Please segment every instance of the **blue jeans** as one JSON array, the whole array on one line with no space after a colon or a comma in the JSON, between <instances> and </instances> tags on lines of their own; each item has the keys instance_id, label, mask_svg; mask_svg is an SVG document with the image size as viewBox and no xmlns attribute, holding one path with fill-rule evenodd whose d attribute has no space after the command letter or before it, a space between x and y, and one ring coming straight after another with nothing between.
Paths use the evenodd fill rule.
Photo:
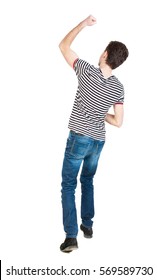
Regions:
<instances>
[{"instance_id":1,"label":"blue jeans","mask_svg":"<svg viewBox=\"0 0 157 280\"><path fill-rule=\"evenodd\" d=\"M64 229L67 238L74 238L77 236L78 232L77 215L75 201L75 191L77 184L77 176L82 162L83 163L80 178L82 195L81 196L81 217L83 225L88 228L92 227L93 222L92 219L94 216L94 206L93 183L93 178L96 172L98 164L99 157L105 142L103 141L95 140L87 136L79 135L74 132L70 131L66 146L63 163L62 172L62 197L63 217L63 221Z\"/></svg>"}]
</instances>

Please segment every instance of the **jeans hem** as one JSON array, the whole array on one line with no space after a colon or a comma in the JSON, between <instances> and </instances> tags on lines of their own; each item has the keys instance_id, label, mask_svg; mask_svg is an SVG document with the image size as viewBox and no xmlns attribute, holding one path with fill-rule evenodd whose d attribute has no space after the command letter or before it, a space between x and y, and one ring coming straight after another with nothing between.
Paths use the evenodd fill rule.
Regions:
<instances>
[{"instance_id":1,"label":"jeans hem","mask_svg":"<svg viewBox=\"0 0 157 280\"><path fill-rule=\"evenodd\" d=\"M83 226L88 229L92 228L92 224L91 226L87 226L83 224L85 223L82 223Z\"/></svg>"},{"instance_id":2,"label":"jeans hem","mask_svg":"<svg viewBox=\"0 0 157 280\"><path fill-rule=\"evenodd\" d=\"M66 238L77 238L77 235L66 235Z\"/></svg>"}]
</instances>

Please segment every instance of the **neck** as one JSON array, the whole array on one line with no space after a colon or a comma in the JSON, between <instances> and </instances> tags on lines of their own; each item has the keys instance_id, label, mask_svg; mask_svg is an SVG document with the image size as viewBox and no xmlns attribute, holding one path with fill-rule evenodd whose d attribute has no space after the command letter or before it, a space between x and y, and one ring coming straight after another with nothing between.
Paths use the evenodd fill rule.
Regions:
<instances>
[{"instance_id":1,"label":"neck","mask_svg":"<svg viewBox=\"0 0 157 280\"><path fill-rule=\"evenodd\" d=\"M102 65L100 63L100 68L102 72L104 77L107 78L108 78L112 75L112 71L111 67L106 64Z\"/></svg>"}]
</instances>

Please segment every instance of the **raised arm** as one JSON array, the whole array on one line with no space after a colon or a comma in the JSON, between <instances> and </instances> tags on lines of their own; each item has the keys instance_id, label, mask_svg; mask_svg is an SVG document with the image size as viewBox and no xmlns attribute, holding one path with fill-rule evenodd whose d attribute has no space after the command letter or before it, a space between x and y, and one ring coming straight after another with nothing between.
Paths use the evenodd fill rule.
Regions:
<instances>
[{"instance_id":1,"label":"raised arm","mask_svg":"<svg viewBox=\"0 0 157 280\"><path fill-rule=\"evenodd\" d=\"M113 106L114 110L114 114L107 114L105 120L107 122L112 125L119 127L121 127L122 126L124 113L123 104L116 104Z\"/></svg>"},{"instance_id":2,"label":"raised arm","mask_svg":"<svg viewBox=\"0 0 157 280\"><path fill-rule=\"evenodd\" d=\"M96 23L96 19L91 15L89 16L81 22L75 27L65 36L61 42L60 41L59 47L65 59L70 66L73 67L74 60L75 61L78 57L78 56L70 47L75 38L81 30L87 26L91 26L95 24Z\"/></svg>"}]
</instances>

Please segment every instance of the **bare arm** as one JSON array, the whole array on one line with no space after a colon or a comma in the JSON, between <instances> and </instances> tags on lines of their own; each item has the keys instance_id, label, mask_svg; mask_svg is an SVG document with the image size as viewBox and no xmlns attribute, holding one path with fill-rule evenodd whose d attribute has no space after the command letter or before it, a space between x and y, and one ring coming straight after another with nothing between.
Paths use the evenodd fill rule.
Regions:
<instances>
[{"instance_id":1,"label":"bare arm","mask_svg":"<svg viewBox=\"0 0 157 280\"><path fill-rule=\"evenodd\" d=\"M89 16L81 22L75 27L65 36L61 42L60 41L59 47L65 59L70 66L73 67L74 60L75 61L78 57L78 56L70 47L72 43L81 30L87 26L91 26L95 24L96 23L96 19L92 16L91 15Z\"/></svg>"},{"instance_id":2,"label":"bare arm","mask_svg":"<svg viewBox=\"0 0 157 280\"><path fill-rule=\"evenodd\" d=\"M113 106L114 110L114 114L107 114L105 120L107 122L112 125L119 127L121 127L122 126L124 113L123 104L116 104Z\"/></svg>"}]
</instances>

